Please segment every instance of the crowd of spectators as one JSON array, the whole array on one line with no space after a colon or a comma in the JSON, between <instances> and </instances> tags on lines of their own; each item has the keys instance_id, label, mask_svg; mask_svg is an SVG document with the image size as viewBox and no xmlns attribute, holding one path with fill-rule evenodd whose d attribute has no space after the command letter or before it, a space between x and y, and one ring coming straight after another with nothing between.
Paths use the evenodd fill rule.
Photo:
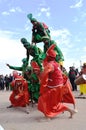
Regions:
<instances>
[{"instance_id":1,"label":"crowd of spectators","mask_svg":"<svg viewBox=\"0 0 86 130\"><path fill-rule=\"evenodd\" d=\"M13 77L10 73L9 75L7 74L4 76L2 73L0 76L0 90L7 90L7 91L11 89L10 86L11 81L12 83Z\"/></svg>"},{"instance_id":2,"label":"crowd of spectators","mask_svg":"<svg viewBox=\"0 0 86 130\"><path fill-rule=\"evenodd\" d=\"M2 73L0 76L0 90L10 90L11 89L10 86L11 81L12 83L13 78L12 74L8 74L10 75L6 74L5 77ZM66 75L68 75L70 81L72 86L72 90L75 91L77 91L77 86L74 81L77 77L78 75L79 77L79 73L78 69L74 69L76 68L72 66L73 67L69 67L69 71L67 72L66 70ZM65 70L64 69L64 71L65 71Z\"/></svg>"}]
</instances>

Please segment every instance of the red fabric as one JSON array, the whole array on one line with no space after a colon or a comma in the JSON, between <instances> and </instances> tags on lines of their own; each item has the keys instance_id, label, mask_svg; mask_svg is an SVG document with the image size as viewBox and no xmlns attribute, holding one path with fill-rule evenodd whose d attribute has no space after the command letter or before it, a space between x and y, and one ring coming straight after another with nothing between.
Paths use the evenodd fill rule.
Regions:
<instances>
[{"instance_id":1,"label":"red fabric","mask_svg":"<svg viewBox=\"0 0 86 130\"><path fill-rule=\"evenodd\" d=\"M44 67L44 72L43 72L41 77L40 79L41 83L40 81L41 84L40 89L40 96L38 100L38 110L42 112L42 114L43 112L45 116L49 117L53 117L69 109L68 108L64 103L70 103L75 104L75 99L72 93L72 92L69 80L68 79L65 75L62 75L63 78L62 81L64 85L57 87L49 88L48 85L49 77L48 77L50 72L52 71L52 66L51 68L52 64L51 66L49 65L53 63L54 64L55 64L54 62L50 62L48 67L48 65L46 65L45 69ZM54 82L56 79L55 80L51 74L51 78L53 79L53 84ZM58 72L62 74L61 70ZM58 81L59 76L58 74L57 79ZM54 76L55 78L55 75Z\"/></svg>"},{"instance_id":2,"label":"red fabric","mask_svg":"<svg viewBox=\"0 0 86 130\"><path fill-rule=\"evenodd\" d=\"M75 104L75 98L72 92L72 87L69 80L67 76L63 74L64 86L63 84L62 94L63 94L62 98L62 102L68 103Z\"/></svg>"},{"instance_id":3,"label":"red fabric","mask_svg":"<svg viewBox=\"0 0 86 130\"><path fill-rule=\"evenodd\" d=\"M63 78L61 70L58 63L52 61L49 63L53 65L53 69L55 69L49 73L48 78L49 82L48 80L48 86L56 86L60 84L63 84ZM57 79L57 77L58 77L58 78Z\"/></svg>"},{"instance_id":4,"label":"red fabric","mask_svg":"<svg viewBox=\"0 0 86 130\"><path fill-rule=\"evenodd\" d=\"M47 60L47 55L46 57L43 61L43 67L45 67L46 66L48 61Z\"/></svg>"},{"instance_id":5,"label":"red fabric","mask_svg":"<svg viewBox=\"0 0 86 130\"><path fill-rule=\"evenodd\" d=\"M28 90L28 84L26 80L22 80L22 84L21 85L17 87L15 86L16 82L19 82L15 80L14 81L13 80L11 84L13 88L13 90L12 94L11 94L9 99L11 102L11 103L14 107L19 106L23 107L27 105L25 104L29 104L29 98L30 96ZM19 96L18 97L16 100L15 96Z\"/></svg>"},{"instance_id":6,"label":"red fabric","mask_svg":"<svg viewBox=\"0 0 86 130\"><path fill-rule=\"evenodd\" d=\"M52 63L52 61L49 63L46 62L45 66L44 67L44 73L43 71L40 81L41 79L41 82L40 93L44 93L42 92L46 91L46 87L47 85L50 86L55 86L61 84L63 84L63 80L62 73L59 67L59 64L58 63L53 61ZM51 70L54 69L54 71ZM53 69L52 67L53 64Z\"/></svg>"},{"instance_id":7,"label":"red fabric","mask_svg":"<svg viewBox=\"0 0 86 130\"><path fill-rule=\"evenodd\" d=\"M48 29L48 26L44 23L42 23L44 28L47 29Z\"/></svg>"},{"instance_id":8,"label":"red fabric","mask_svg":"<svg viewBox=\"0 0 86 130\"><path fill-rule=\"evenodd\" d=\"M46 90L46 92L45 92L39 97L38 102L38 110L39 110L45 114L43 115L46 115L48 117L53 117L63 112L68 109L61 101L62 97L61 93L62 94L61 92L62 88L60 87L51 89L47 87Z\"/></svg>"},{"instance_id":9,"label":"red fabric","mask_svg":"<svg viewBox=\"0 0 86 130\"><path fill-rule=\"evenodd\" d=\"M56 52L52 49L54 49L56 45L54 44L52 44L48 49L46 53L48 55L46 56L54 57L55 59L56 55Z\"/></svg>"},{"instance_id":10,"label":"red fabric","mask_svg":"<svg viewBox=\"0 0 86 130\"><path fill-rule=\"evenodd\" d=\"M40 68L38 64L36 63L38 62L33 61L32 60L31 65L34 70L40 70Z\"/></svg>"}]
</instances>

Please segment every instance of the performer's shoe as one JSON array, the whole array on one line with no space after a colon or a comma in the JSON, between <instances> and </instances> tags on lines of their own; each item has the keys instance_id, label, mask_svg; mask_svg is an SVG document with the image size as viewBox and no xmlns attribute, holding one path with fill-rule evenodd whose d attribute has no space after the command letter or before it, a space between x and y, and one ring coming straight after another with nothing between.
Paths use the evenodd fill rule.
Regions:
<instances>
[{"instance_id":1,"label":"performer's shoe","mask_svg":"<svg viewBox=\"0 0 86 130\"><path fill-rule=\"evenodd\" d=\"M26 107L26 113L29 114L29 104L27 104Z\"/></svg>"},{"instance_id":2,"label":"performer's shoe","mask_svg":"<svg viewBox=\"0 0 86 130\"><path fill-rule=\"evenodd\" d=\"M11 105L6 108L12 108L14 106L12 105Z\"/></svg>"}]
</instances>

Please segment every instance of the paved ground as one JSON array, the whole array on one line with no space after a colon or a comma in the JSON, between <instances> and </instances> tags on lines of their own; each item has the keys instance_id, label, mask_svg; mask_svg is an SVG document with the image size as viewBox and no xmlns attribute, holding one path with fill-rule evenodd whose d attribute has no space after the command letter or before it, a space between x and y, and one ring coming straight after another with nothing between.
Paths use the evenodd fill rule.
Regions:
<instances>
[{"instance_id":1,"label":"paved ground","mask_svg":"<svg viewBox=\"0 0 86 130\"><path fill-rule=\"evenodd\" d=\"M37 106L35 105L32 107L30 104L29 109L30 113L28 114L25 113L25 108L13 108L7 109L6 107L10 105L9 99L8 99L11 92L4 91L0 91L0 124L4 129L5 130L86 130L86 99L78 98L76 98L76 102L78 110L78 113L74 115L75 116L71 119L67 118L69 117L69 113L67 112L63 112L65 113L61 114L53 119L49 121L42 121L40 120L45 118L44 117L42 113L41 113L37 110ZM79 95L79 91L73 93L77 97ZM71 104L70 107L72 107Z\"/></svg>"}]
</instances>

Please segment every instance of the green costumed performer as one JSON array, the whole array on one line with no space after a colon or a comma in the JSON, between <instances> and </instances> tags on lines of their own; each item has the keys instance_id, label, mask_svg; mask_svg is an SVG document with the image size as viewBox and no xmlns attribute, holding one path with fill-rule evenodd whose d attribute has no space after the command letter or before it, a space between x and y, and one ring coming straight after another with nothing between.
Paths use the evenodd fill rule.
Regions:
<instances>
[{"instance_id":1,"label":"green costumed performer","mask_svg":"<svg viewBox=\"0 0 86 130\"><path fill-rule=\"evenodd\" d=\"M41 71L42 70L42 66L41 61L42 63L42 58L41 58L43 53L42 50L35 45L30 44L25 38L21 38L21 42L25 48L26 50L27 58L27 60L29 56L32 56L32 60L30 61L36 61L40 67Z\"/></svg>"},{"instance_id":2,"label":"green costumed performer","mask_svg":"<svg viewBox=\"0 0 86 130\"><path fill-rule=\"evenodd\" d=\"M26 72L28 68L28 59L27 58L23 58L22 61L23 65L22 63L22 66L18 67L19 66L14 66L7 64L6 64L10 69L17 70L22 72L22 75L25 79L26 77Z\"/></svg>"},{"instance_id":3,"label":"green costumed performer","mask_svg":"<svg viewBox=\"0 0 86 130\"><path fill-rule=\"evenodd\" d=\"M44 36L43 38L42 36L42 40L44 43L44 55L46 53L49 47L53 44L55 44L56 45L54 50L56 51L56 58L55 58L58 63L63 66L64 57L62 52L60 48L59 48L54 40L50 40L48 37Z\"/></svg>"},{"instance_id":4,"label":"green costumed performer","mask_svg":"<svg viewBox=\"0 0 86 130\"><path fill-rule=\"evenodd\" d=\"M33 24L32 31L32 43L36 43L34 44L41 42L42 42L42 37L45 36L49 36L47 37L51 38L50 34L50 30L49 30L47 25L44 23L37 21L37 19L33 18L32 14L28 14L27 16L32 24Z\"/></svg>"},{"instance_id":5,"label":"green costumed performer","mask_svg":"<svg viewBox=\"0 0 86 130\"><path fill-rule=\"evenodd\" d=\"M37 102L38 102L39 94L39 88L40 86L39 81L37 76L33 71L31 66L29 66L26 72L28 85L30 96L30 97L32 104L32 106L34 101Z\"/></svg>"},{"instance_id":6,"label":"green costumed performer","mask_svg":"<svg viewBox=\"0 0 86 130\"><path fill-rule=\"evenodd\" d=\"M30 44L27 40L26 38L21 38L20 40L23 45L26 49L27 51L26 50L27 60L29 60L29 57L30 53L29 55L30 51L29 47L30 49Z\"/></svg>"},{"instance_id":7,"label":"green costumed performer","mask_svg":"<svg viewBox=\"0 0 86 130\"><path fill-rule=\"evenodd\" d=\"M31 99L32 103L34 100L37 104L39 96L40 85L39 80L37 76L34 72L32 72L29 82L29 88Z\"/></svg>"},{"instance_id":8,"label":"green costumed performer","mask_svg":"<svg viewBox=\"0 0 86 130\"><path fill-rule=\"evenodd\" d=\"M31 66L27 72L28 82L28 83L30 95L31 101L33 104L33 99L36 103L38 101L39 93L39 88L40 86L38 78L36 74L30 69L32 69ZM41 71L42 69L41 60L40 56L41 58L42 53L41 49L36 46L35 46L31 44L29 44L29 42L25 39L27 38L21 38L21 41L26 50L27 58L30 56L32 56L32 59L30 63L34 61L36 61L38 64L40 68Z\"/></svg>"}]
</instances>

